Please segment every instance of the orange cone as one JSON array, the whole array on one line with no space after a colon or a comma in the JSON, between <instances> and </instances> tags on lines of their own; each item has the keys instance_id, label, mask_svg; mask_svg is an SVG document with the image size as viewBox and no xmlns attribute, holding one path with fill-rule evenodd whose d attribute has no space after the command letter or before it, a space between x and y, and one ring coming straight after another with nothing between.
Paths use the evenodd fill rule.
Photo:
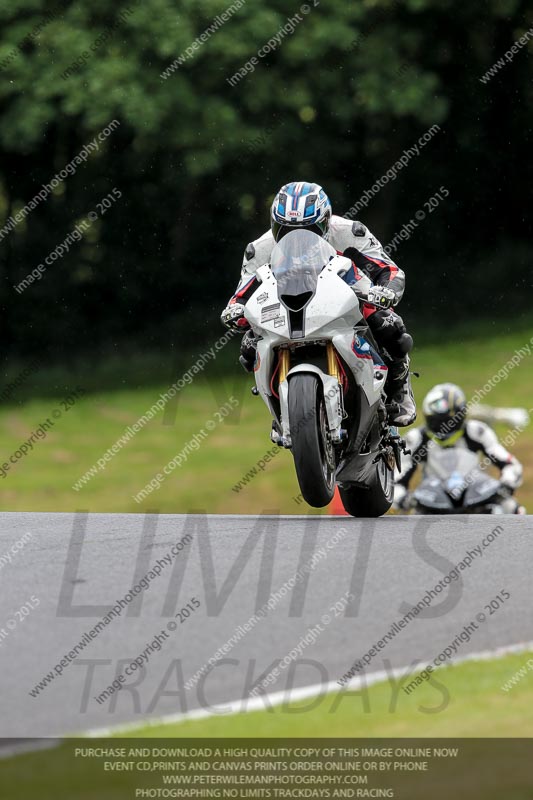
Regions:
<instances>
[{"instance_id":1,"label":"orange cone","mask_svg":"<svg viewBox=\"0 0 533 800\"><path fill-rule=\"evenodd\" d=\"M336 486L334 496L329 508L331 515L336 515L349 516L345 510L341 500L338 487Z\"/></svg>"}]
</instances>

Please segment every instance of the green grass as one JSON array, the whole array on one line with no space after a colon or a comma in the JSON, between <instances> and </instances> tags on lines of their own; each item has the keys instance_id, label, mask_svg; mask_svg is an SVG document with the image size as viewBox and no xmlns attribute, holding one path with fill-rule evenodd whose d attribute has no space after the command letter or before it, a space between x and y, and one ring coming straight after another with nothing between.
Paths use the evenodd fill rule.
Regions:
<instances>
[{"instance_id":1,"label":"green grass","mask_svg":"<svg viewBox=\"0 0 533 800\"><path fill-rule=\"evenodd\" d=\"M526 662L530 654L523 653L490 661L469 662L439 670L434 675L432 684L426 683L407 696L395 681L376 684L363 693L334 693L286 707L278 706L267 712L209 717L201 721L143 728L114 740L77 740L50 751L25 755L0 761L0 779L3 797L13 800L123 800L133 797L136 787L160 785L160 777L154 773L104 772L102 760L73 758L73 746L134 746L134 739L158 739L153 746L173 746L171 738L251 738L339 737L352 739L377 737L384 738L412 737L418 739L488 737L533 737L533 673L529 673L507 694L500 689ZM480 742L460 745L469 755L459 762L442 761L430 779L433 784L431 794L437 800L452 797L468 797L474 800L525 800L531 796L530 760L519 745L499 743L494 758L487 765L487 747ZM404 790L399 796L417 800L427 796L427 782L413 773L393 778Z\"/></svg>"},{"instance_id":2,"label":"green grass","mask_svg":"<svg viewBox=\"0 0 533 800\"><path fill-rule=\"evenodd\" d=\"M69 511L84 509L97 512L158 510L162 512L258 513L265 510L299 514L307 508L293 501L298 492L290 455L281 451L251 483L237 494L232 488L270 448L269 417L260 399L250 396L251 378L236 374L228 364L237 347L231 344L225 354L180 395L174 425L163 425L164 413L157 415L81 492L73 492L72 485L117 439L143 413L181 372L173 372L165 356L95 366L73 364L71 371L42 369L1 409L0 420L5 461L78 383L87 389L87 394L57 420L50 433L0 481L0 500L4 510ZM286 709L219 717L136 731L135 737L293 737L297 736L398 737L533 737L533 674L529 674L507 694L499 688L528 660L524 654L488 662L472 662L438 671L432 683L423 685L409 696L385 682L369 688L368 694L333 694ZM129 775L100 772L90 761L73 761L67 744L56 750L0 761L0 795L11 800L112 800L134 797ZM460 340L451 332L445 341L425 343L419 335L413 357L413 368L422 374L415 387L418 401L433 384L447 379L460 383L470 397L530 338L531 332L486 336L478 333ZM141 505L131 498L200 430L232 393L240 400L240 407L227 421L217 425L199 449ZM533 371L527 358L483 400L488 404L532 407ZM533 509L533 427L519 437L513 450L525 465L525 484L518 497ZM524 800L529 796L518 782L514 793L494 791L492 771L486 770L467 796L481 800ZM464 796L462 784L446 796ZM419 796L414 789L409 796L414 800ZM440 713L429 713L441 704Z\"/></svg>"},{"instance_id":3,"label":"green grass","mask_svg":"<svg viewBox=\"0 0 533 800\"><path fill-rule=\"evenodd\" d=\"M306 512L308 507L293 500L299 493L290 454L281 450L257 477L237 493L232 488L271 448L269 415L261 400L250 395L252 379L230 367L238 346L233 342L216 362L207 365L204 373L180 393L173 424L163 424L165 412L160 413L112 459L110 463L77 493L71 486L115 443L127 425L133 424L181 374L164 356L97 365L72 365L71 373L43 368L0 410L4 462L56 407L63 411L50 432L0 480L0 501L5 510L125 512L156 510L164 513L198 511L214 513ZM452 332L441 344L425 344L419 335L412 359L413 368L422 375L413 381L418 402L433 384L446 380L456 381L470 397L508 360L515 350L529 341L530 331L489 337L479 331L469 339L458 340ZM233 393L241 405L223 423L217 423L198 449L144 501L136 504L133 497L201 430ZM483 400L488 404L533 407L533 374L530 357L525 360ZM525 484L518 497L533 509L533 426L522 433L513 450L525 465ZM61 408L60 400L78 383L88 391L68 412ZM507 429L500 426L497 431L503 435Z\"/></svg>"},{"instance_id":4,"label":"green grass","mask_svg":"<svg viewBox=\"0 0 533 800\"><path fill-rule=\"evenodd\" d=\"M533 737L533 673L529 672L507 693L500 688L529 660L529 652L487 661L471 661L437 670L430 679L408 694L401 689L415 677L393 679L351 692L337 692L284 706L276 706L267 711L214 716L200 720L188 720L175 724L141 728L125 736L194 738L199 737L248 737L252 730L254 737L394 737Z\"/></svg>"}]
</instances>

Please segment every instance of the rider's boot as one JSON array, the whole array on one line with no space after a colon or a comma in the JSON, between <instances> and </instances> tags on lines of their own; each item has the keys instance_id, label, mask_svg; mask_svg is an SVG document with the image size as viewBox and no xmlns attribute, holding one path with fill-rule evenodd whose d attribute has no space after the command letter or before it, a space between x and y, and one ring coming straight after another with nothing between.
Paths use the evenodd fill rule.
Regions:
<instances>
[{"instance_id":1,"label":"rider's boot","mask_svg":"<svg viewBox=\"0 0 533 800\"><path fill-rule=\"evenodd\" d=\"M409 356L407 355L400 359L391 360L386 364L389 368L386 385L387 401L387 405L392 406L389 413L389 424L400 427L406 427L416 420L416 406L411 384L410 373L410 365Z\"/></svg>"}]
</instances>

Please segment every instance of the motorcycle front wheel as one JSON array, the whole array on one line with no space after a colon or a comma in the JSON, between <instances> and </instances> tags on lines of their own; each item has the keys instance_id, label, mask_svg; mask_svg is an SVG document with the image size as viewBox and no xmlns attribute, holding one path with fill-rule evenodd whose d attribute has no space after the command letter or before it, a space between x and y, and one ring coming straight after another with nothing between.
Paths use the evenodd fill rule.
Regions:
<instances>
[{"instance_id":1,"label":"motorcycle front wheel","mask_svg":"<svg viewBox=\"0 0 533 800\"><path fill-rule=\"evenodd\" d=\"M292 449L297 477L303 498L310 505L318 508L326 506L333 498L335 486L335 453L330 439L322 383L314 373L299 373L289 378L288 404Z\"/></svg>"}]
</instances>

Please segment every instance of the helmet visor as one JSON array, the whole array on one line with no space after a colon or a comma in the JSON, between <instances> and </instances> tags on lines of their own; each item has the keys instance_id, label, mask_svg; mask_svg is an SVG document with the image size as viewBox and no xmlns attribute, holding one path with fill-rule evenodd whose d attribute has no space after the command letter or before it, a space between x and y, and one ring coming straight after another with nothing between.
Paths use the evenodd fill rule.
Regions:
<instances>
[{"instance_id":1,"label":"helmet visor","mask_svg":"<svg viewBox=\"0 0 533 800\"><path fill-rule=\"evenodd\" d=\"M447 413L426 415L426 423L429 430L435 437L444 442L451 437L463 427L467 409L463 408L457 411L453 414Z\"/></svg>"}]
</instances>

